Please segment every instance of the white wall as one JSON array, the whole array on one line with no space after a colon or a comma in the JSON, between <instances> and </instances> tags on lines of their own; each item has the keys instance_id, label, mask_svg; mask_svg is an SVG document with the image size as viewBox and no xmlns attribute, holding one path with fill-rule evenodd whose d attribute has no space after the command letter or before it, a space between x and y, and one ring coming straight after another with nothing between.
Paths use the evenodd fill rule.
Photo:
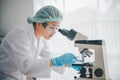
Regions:
<instances>
[{"instance_id":1,"label":"white wall","mask_svg":"<svg viewBox=\"0 0 120 80\"><path fill-rule=\"evenodd\" d=\"M29 16L33 15L34 11L34 7L33 2L35 0L0 0L0 35L4 35L10 30L14 27L18 25L22 25L26 23L26 18Z\"/></svg>"}]
</instances>

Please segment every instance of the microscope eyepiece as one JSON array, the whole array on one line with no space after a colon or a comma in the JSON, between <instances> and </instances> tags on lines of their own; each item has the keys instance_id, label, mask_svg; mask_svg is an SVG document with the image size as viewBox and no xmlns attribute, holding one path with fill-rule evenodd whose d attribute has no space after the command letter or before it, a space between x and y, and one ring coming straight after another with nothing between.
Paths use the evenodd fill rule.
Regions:
<instances>
[{"instance_id":1,"label":"microscope eyepiece","mask_svg":"<svg viewBox=\"0 0 120 80\"><path fill-rule=\"evenodd\" d=\"M75 36L77 33L75 30L71 29L70 31L65 29L59 29L58 31L63 35L67 37L68 39L73 40Z\"/></svg>"},{"instance_id":2,"label":"microscope eyepiece","mask_svg":"<svg viewBox=\"0 0 120 80\"><path fill-rule=\"evenodd\" d=\"M65 29L58 29L58 30L61 34L65 36L66 35L70 32L69 31Z\"/></svg>"}]
</instances>

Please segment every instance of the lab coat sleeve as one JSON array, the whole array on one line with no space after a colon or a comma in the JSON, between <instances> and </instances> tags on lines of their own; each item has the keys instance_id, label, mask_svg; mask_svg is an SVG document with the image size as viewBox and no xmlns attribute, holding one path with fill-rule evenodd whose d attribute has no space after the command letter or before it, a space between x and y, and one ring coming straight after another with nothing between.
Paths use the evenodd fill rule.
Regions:
<instances>
[{"instance_id":1,"label":"lab coat sleeve","mask_svg":"<svg viewBox=\"0 0 120 80\"><path fill-rule=\"evenodd\" d=\"M40 56L43 58L49 57L52 58L52 54L53 55L49 48L49 46L47 42L47 40L43 39L42 42L44 45L43 49L41 51Z\"/></svg>"},{"instance_id":2,"label":"lab coat sleeve","mask_svg":"<svg viewBox=\"0 0 120 80\"><path fill-rule=\"evenodd\" d=\"M60 74L63 74L64 73L66 69L65 66L55 67L56 66L52 67L53 70Z\"/></svg>"},{"instance_id":3,"label":"lab coat sleeve","mask_svg":"<svg viewBox=\"0 0 120 80\"><path fill-rule=\"evenodd\" d=\"M5 37L7 38L5 38L3 43L6 43L2 45L5 45L3 46L7 53L8 53L9 57L7 62L9 63L8 66L12 68L8 68L11 69L16 70L20 70L20 72L28 76L32 76L32 77L36 76L48 78L50 77L50 62L51 58L41 59L43 60L38 59L34 60L33 58L33 54L32 56L30 45L31 47L30 40L32 38L28 37L31 36L27 33L23 31L19 30L15 30L15 33L14 31L10 33L10 34ZM47 69L48 73L47 74L43 74Z\"/></svg>"},{"instance_id":4,"label":"lab coat sleeve","mask_svg":"<svg viewBox=\"0 0 120 80\"><path fill-rule=\"evenodd\" d=\"M49 46L46 40L43 40L43 42L45 45L40 55L42 58L48 58L46 57L51 58L53 57L52 53L49 49ZM54 66L53 65L52 70L53 70L57 72L58 73L63 74L66 69L65 66L56 67Z\"/></svg>"}]
</instances>

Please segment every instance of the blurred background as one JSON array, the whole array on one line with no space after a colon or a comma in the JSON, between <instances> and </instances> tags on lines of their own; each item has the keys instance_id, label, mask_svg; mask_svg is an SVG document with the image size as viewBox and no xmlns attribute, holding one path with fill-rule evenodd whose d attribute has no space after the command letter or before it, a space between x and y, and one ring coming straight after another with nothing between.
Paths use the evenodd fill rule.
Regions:
<instances>
[{"instance_id":1,"label":"blurred background","mask_svg":"<svg viewBox=\"0 0 120 80\"><path fill-rule=\"evenodd\" d=\"M109 75L112 80L119 80L120 73L119 69L120 65L119 63L120 57L120 49L119 51L120 45L120 0L0 0L0 42L4 36L12 29L16 26L21 25L27 24L27 20L26 22L27 17L32 16L33 16L35 12L43 6L48 5L48 4L51 5L55 6L63 13L64 19L61 24L61 28L70 29L72 28L81 33L89 37L87 38L91 40L101 39L105 40L107 52L106 51L108 63ZM75 47L74 46L74 42L69 41L68 39L64 37L59 33L57 33L49 42L50 47L52 52L53 52L54 56L58 56L67 52L69 52L74 53L74 54L79 56L79 52L77 48ZM39 79L39 78L36 80L56 80L54 79L61 80L74 80L74 76L75 76L77 72L70 68L66 70L64 74L61 75L53 71L50 79L43 79L45 78Z\"/></svg>"}]
</instances>

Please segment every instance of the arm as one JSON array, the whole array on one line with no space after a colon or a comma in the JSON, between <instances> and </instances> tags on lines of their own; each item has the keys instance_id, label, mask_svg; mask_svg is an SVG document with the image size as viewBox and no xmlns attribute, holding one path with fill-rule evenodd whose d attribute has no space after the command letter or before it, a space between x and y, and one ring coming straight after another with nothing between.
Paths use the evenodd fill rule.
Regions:
<instances>
[{"instance_id":1,"label":"arm","mask_svg":"<svg viewBox=\"0 0 120 80\"><path fill-rule=\"evenodd\" d=\"M8 35L7 36L5 40L4 41L4 45L5 43L4 47L3 45L4 49L7 49L7 53L9 56L8 60L9 62L9 67L12 67L8 69L12 70L10 69L16 70L20 70L21 72L22 73L28 76L35 76L44 77L42 76L46 77L44 76L51 77L45 74L46 75L43 75L44 71L48 70L48 73L50 73L50 62L51 58L44 59L42 60L36 59L34 60L33 56L34 57L32 52L33 52L31 48L32 45L31 44L29 35L25 32L20 30L15 30L15 33L14 31Z\"/></svg>"},{"instance_id":2,"label":"arm","mask_svg":"<svg viewBox=\"0 0 120 80\"><path fill-rule=\"evenodd\" d=\"M53 65L52 60L50 60L50 67L54 66Z\"/></svg>"},{"instance_id":3,"label":"arm","mask_svg":"<svg viewBox=\"0 0 120 80\"><path fill-rule=\"evenodd\" d=\"M66 66L61 66L57 67L53 65L52 60L52 53L49 49L49 46L46 40L44 38L42 41L43 44L44 42L44 46L40 54L41 57L44 58L49 58L50 57L51 58L50 63L50 68L58 73L63 74L66 68L64 67Z\"/></svg>"}]
</instances>

